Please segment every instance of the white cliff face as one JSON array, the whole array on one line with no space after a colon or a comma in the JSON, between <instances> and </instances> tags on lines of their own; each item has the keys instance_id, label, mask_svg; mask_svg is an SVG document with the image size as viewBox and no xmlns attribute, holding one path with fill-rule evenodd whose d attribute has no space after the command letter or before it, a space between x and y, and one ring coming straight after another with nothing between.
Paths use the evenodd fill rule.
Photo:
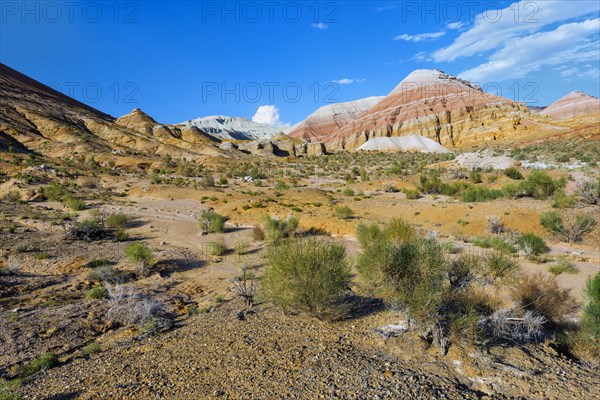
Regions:
<instances>
[{"instance_id":1,"label":"white cliff face","mask_svg":"<svg viewBox=\"0 0 600 400\"><path fill-rule=\"evenodd\" d=\"M278 128L263 124L257 123L242 117L216 116L207 116L184 122L181 125L190 126L194 126L207 133L219 139L255 140L260 139L269 139L282 132L282 128Z\"/></svg>"},{"instance_id":2,"label":"white cliff face","mask_svg":"<svg viewBox=\"0 0 600 400\"><path fill-rule=\"evenodd\" d=\"M539 113L553 118L560 119L572 118L581 115L600 114L600 99L597 98L580 91L573 91L550 105Z\"/></svg>"},{"instance_id":3,"label":"white cliff face","mask_svg":"<svg viewBox=\"0 0 600 400\"><path fill-rule=\"evenodd\" d=\"M422 136L412 135L407 136L393 137L379 137L371 139L359 146L357 150L370 151L393 152L402 152L407 151L427 153L448 153L449 151L445 147L430 139Z\"/></svg>"},{"instance_id":4,"label":"white cliff face","mask_svg":"<svg viewBox=\"0 0 600 400\"><path fill-rule=\"evenodd\" d=\"M311 114L303 121L295 125L289 132L289 136L314 142L329 135L339 128L348 124L370 109L384 98L382 96L376 96L352 101L332 104L321 107Z\"/></svg>"},{"instance_id":5,"label":"white cliff face","mask_svg":"<svg viewBox=\"0 0 600 400\"><path fill-rule=\"evenodd\" d=\"M468 81L461 79L445 73L439 70L417 69L404 78L389 94L392 94L404 91L411 91L418 87L427 86L433 93L435 90L435 85L442 84L446 86L453 86L459 89L464 89L469 88L481 91L481 87Z\"/></svg>"}]
</instances>

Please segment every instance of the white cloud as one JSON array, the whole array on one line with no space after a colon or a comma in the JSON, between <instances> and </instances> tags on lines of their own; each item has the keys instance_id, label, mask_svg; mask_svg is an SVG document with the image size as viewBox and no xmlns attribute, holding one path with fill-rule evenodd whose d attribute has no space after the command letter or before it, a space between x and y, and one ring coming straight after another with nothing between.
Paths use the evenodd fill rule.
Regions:
<instances>
[{"instance_id":1,"label":"white cloud","mask_svg":"<svg viewBox=\"0 0 600 400\"><path fill-rule=\"evenodd\" d=\"M596 1L562 1L550 0L542 2L535 2L524 0L501 10L492 9L475 17L473 27L459 35L450 46L438 50L433 53L433 57L436 62L451 61L493 50L515 39L538 32L548 25L561 21L565 21L592 13L600 11L600 3Z\"/></svg>"},{"instance_id":2,"label":"white cloud","mask_svg":"<svg viewBox=\"0 0 600 400\"><path fill-rule=\"evenodd\" d=\"M254 116L252 117L252 121L256 123L264 124L275 127L288 127L291 125L289 123L285 123L280 120L280 116L279 111L277 107L273 105L263 105L259 106Z\"/></svg>"},{"instance_id":3,"label":"white cloud","mask_svg":"<svg viewBox=\"0 0 600 400\"><path fill-rule=\"evenodd\" d=\"M420 52L416 54L410 59L411 61L426 62L433 61L427 52Z\"/></svg>"},{"instance_id":4,"label":"white cloud","mask_svg":"<svg viewBox=\"0 0 600 400\"><path fill-rule=\"evenodd\" d=\"M569 64L596 61L600 52L600 42L597 35L600 30L600 18L578 22L564 24L551 31L541 32L511 40L502 48L491 55L487 62L463 72L459 76L465 79L481 82L525 77L529 73L547 67Z\"/></svg>"},{"instance_id":5,"label":"white cloud","mask_svg":"<svg viewBox=\"0 0 600 400\"><path fill-rule=\"evenodd\" d=\"M394 39L395 41L402 40L406 41L419 42L438 39L447 32L441 31L439 32L428 33L412 34L414 35L408 34L403 34L395 36Z\"/></svg>"},{"instance_id":6,"label":"white cloud","mask_svg":"<svg viewBox=\"0 0 600 400\"><path fill-rule=\"evenodd\" d=\"M466 25L458 20L457 22L449 23L446 25L448 29L455 30L457 30Z\"/></svg>"},{"instance_id":7,"label":"white cloud","mask_svg":"<svg viewBox=\"0 0 600 400\"><path fill-rule=\"evenodd\" d=\"M330 81L333 83L344 85L355 83L359 83L364 82L367 80L363 78L357 79L344 78L342 79Z\"/></svg>"},{"instance_id":8,"label":"white cloud","mask_svg":"<svg viewBox=\"0 0 600 400\"><path fill-rule=\"evenodd\" d=\"M328 25L324 23L320 22L321 23L312 23L311 26L319 30L326 30L328 27Z\"/></svg>"}]
</instances>

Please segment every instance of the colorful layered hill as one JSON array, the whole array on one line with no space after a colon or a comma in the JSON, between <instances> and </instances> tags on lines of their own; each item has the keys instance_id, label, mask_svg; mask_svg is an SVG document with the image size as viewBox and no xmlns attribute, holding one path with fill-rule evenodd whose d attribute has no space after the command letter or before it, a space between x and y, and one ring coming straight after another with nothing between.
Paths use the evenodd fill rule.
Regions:
<instances>
[{"instance_id":1,"label":"colorful layered hill","mask_svg":"<svg viewBox=\"0 0 600 400\"><path fill-rule=\"evenodd\" d=\"M376 96L348 102L338 103L327 105L320 108L305 119L305 120L294 126L288 135L294 138L310 142L318 142L324 140L334 132L350 123L374 106L385 97L381 96Z\"/></svg>"},{"instance_id":2,"label":"colorful layered hill","mask_svg":"<svg viewBox=\"0 0 600 400\"><path fill-rule=\"evenodd\" d=\"M528 113L525 106L507 99L483 92L481 88L466 81L437 70L416 70L409 75L386 96L372 107L352 121L320 138L331 152L342 149L354 150L371 138L416 135L427 137L449 148L470 142L479 142L503 138L525 128L520 123L522 117Z\"/></svg>"},{"instance_id":3,"label":"colorful layered hill","mask_svg":"<svg viewBox=\"0 0 600 400\"><path fill-rule=\"evenodd\" d=\"M580 117L587 118L597 118L600 113L600 99L580 91L573 91L542 110L540 113L554 119L561 120Z\"/></svg>"}]
</instances>

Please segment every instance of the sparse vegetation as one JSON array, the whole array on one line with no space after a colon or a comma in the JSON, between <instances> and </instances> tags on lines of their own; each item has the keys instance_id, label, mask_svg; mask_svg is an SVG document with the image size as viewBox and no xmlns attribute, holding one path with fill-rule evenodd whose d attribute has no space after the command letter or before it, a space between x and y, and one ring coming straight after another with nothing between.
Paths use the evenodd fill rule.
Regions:
<instances>
[{"instance_id":1,"label":"sparse vegetation","mask_svg":"<svg viewBox=\"0 0 600 400\"><path fill-rule=\"evenodd\" d=\"M49 369L53 367L58 363L57 355L51 352L47 352L39 358L31 360L26 364L24 365L22 375L26 377L34 374L41 370L45 370Z\"/></svg>"},{"instance_id":2,"label":"sparse vegetation","mask_svg":"<svg viewBox=\"0 0 600 400\"><path fill-rule=\"evenodd\" d=\"M286 240L269 252L268 265L261 282L265 297L285 310L294 312L303 311L320 318L335 319L343 317L347 311L347 306L342 302L350 280L350 269L346 256L344 246L312 238Z\"/></svg>"},{"instance_id":3,"label":"sparse vegetation","mask_svg":"<svg viewBox=\"0 0 600 400\"><path fill-rule=\"evenodd\" d=\"M519 241L518 240L519 249L528 256L537 256L543 253L548 252L548 248L545 243L543 239L539 236L533 233L528 232L520 236Z\"/></svg>"},{"instance_id":4,"label":"sparse vegetation","mask_svg":"<svg viewBox=\"0 0 600 400\"><path fill-rule=\"evenodd\" d=\"M540 223L550 232L556 235L563 240L570 242L578 242L582 241L583 237L592 231L598 223L592 214L584 212L577 212L573 211L565 213L562 215L555 211L549 211L540 215Z\"/></svg>"},{"instance_id":5,"label":"sparse vegetation","mask_svg":"<svg viewBox=\"0 0 600 400\"><path fill-rule=\"evenodd\" d=\"M204 232L211 233L225 233L225 223L229 218L223 215L216 213L214 210L210 209L208 210L203 210L200 215L199 221L198 222L200 227Z\"/></svg>"},{"instance_id":6,"label":"sparse vegetation","mask_svg":"<svg viewBox=\"0 0 600 400\"><path fill-rule=\"evenodd\" d=\"M349 219L353 218L354 214L353 210L349 207L347 206L344 206L337 208L334 213L335 218L345 219Z\"/></svg>"},{"instance_id":7,"label":"sparse vegetation","mask_svg":"<svg viewBox=\"0 0 600 400\"><path fill-rule=\"evenodd\" d=\"M262 218L262 222L264 226L265 240L272 242L276 242L282 239L294 237L299 224L299 220L293 216L289 216L284 219L273 218L267 215Z\"/></svg>"},{"instance_id":8,"label":"sparse vegetation","mask_svg":"<svg viewBox=\"0 0 600 400\"><path fill-rule=\"evenodd\" d=\"M138 243L132 243L126 246L125 250L125 254L127 258L131 261L138 263L144 268L148 266L152 262L153 258L153 251L142 243L136 242Z\"/></svg>"}]
</instances>

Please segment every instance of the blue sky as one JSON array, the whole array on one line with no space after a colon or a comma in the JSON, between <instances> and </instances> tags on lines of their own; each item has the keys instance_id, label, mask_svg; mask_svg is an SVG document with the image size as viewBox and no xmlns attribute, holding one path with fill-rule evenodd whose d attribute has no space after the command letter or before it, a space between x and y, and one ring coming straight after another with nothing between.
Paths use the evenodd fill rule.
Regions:
<instances>
[{"instance_id":1,"label":"blue sky","mask_svg":"<svg viewBox=\"0 0 600 400\"><path fill-rule=\"evenodd\" d=\"M247 117L274 124L296 123L324 104L386 94L415 68L434 68L478 82L490 91L511 99L537 105L546 105L573 90L582 90L595 96L600 95L600 4L597 0L571 1L547 1L511 2L394 2L390 1L288 2L281 1L215 2L140 1L102 2L39 2L3 1L0 5L0 61L40 81L114 116L121 116L138 106L160 122L175 123L201 116L218 114Z\"/></svg>"}]
</instances>

